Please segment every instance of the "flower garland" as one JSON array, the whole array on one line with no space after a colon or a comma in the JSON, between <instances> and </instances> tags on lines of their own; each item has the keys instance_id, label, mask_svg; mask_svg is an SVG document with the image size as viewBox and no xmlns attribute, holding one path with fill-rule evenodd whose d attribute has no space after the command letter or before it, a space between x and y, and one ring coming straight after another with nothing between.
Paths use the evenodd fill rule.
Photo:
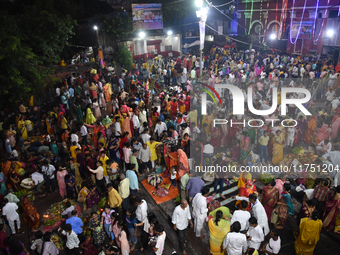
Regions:
<instances>
[{"instance_id":1,"label":"flower garland","mask_svg":"<svg viewBox=\"0 0 340 255\"><path fill-rule=\"evenodd\" d=\"M303 17L306 9L306 6L307 0L305 0L302 14L300 21L299 27L296 35L295 41L293 42L292 36L292 32L293 18L294 16L291 18L290 25L290 40L291 44L295 44L297 41L301 31ZM294 14L295 2L297 0L293 0L292 13L293 16Z\"/></svg>"}]
</instances>

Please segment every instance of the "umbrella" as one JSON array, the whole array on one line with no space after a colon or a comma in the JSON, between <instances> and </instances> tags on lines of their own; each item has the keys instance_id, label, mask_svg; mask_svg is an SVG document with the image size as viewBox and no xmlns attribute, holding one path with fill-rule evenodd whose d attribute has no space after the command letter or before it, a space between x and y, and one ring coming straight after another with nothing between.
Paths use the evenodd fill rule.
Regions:
<instances>
[{"instance_id":1,"label":"umbrella","mask_svg":"<svg viewBox=\"0 0 340 255\"><path fill-rule=\"evenodd\" d=\"M163 182L163 178L159 175L154 173L149 175L148 174L147 181L150 185L151 185L155 187Z\"/></svg>"}]
</instances>

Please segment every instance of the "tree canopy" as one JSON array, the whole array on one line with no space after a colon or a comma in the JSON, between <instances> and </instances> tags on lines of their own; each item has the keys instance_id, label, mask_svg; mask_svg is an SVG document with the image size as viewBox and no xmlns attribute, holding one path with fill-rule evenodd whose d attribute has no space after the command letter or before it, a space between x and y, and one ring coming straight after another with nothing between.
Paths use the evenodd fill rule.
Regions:
<instances>
[{"instance_id":1,"label":"tree canopy","mask_svg":"<svg viewBox=\"0 0 340 255\"><path fill-rule=\"evenodd\" d=\"M2 71L0 78L2 89L0 96L0 105L3 107L12 105L28 98L29 94L37 94L41 93L46 85L47 78L52 79L51 75L53 72L52 65L59 63L61 53L68 44L71 38L74 34L73 30L76 25L76 19L95 17L99 13L108 13L112 12L112 8L107 2L98 0L18 0L14 1L4 0L0 0L1 7L0 18L0 31L2 36L0 38L0 67Z\"/></svg>"}]
</instances>

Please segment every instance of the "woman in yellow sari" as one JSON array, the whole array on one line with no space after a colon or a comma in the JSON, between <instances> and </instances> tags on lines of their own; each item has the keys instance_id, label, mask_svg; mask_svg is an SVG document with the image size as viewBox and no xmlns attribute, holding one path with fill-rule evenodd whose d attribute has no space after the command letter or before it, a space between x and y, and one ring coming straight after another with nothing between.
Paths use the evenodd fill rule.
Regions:
<instances>
[{"instance_id":1,"label":"woman in yellow sari","mask_svg":"<svg viewBox=\"0 0 340 255\"><path fill-rule=\"evenodd\" d=\"M210 253L213 255L223 255L225 254L223 249L222 248L223 242L228 232L230 232L230 222L227 216L223 214L222 209L221 211L218 207L215 217L210 219L208 223L209 231L210 229Z\"/></svg>"},{"instance_id":2,"label":"woman in yellow sari","mask_svg":"<svg viewBox=\"0 0 340 255\"><path fill-rule=\"evenodd\" d=\"M315 116L312 115L310 118L309 123L308 121L308 126L305 132L304 137L304 142L308 145L310 146L312 142L312 137L313 139L314 134L317 124L315 117Z\"/></svg>"},{"instance_id":3,"label":"woman in yellow sari","mask_svg":"<svg viewBox=\"0 0 340 255\"><path fill-rule=\"evenodd\" d=\"M86 115L86 124L93 125L96 121L96 119L93 114L91 108L87 108Z\"/></svg>"},{"instance_id":4,"label":"woman in yellow sari","mask_svg":"<svg viewBox=\"0 0 340 255\"><path fill-rule=\"evenodd\" d=\"M319 240L322 227L322 222L319 218L319 214L318 211L314 211L311 218L305 218L301 219L300 225L299 228L299 234L295 242L294 248L295 248L296 255L312 255L314 254L314 250L316 245Z\"/></svg>"},{"instance_id":5,"label":"woman in yellow sari","mask_svg":"<svg viewBox=\"0 0 340 255\"><path fill-rule=\"evenodd\" d=\"M285 146L284 137L283 139L284 134L279 130L276 131L276 135L274 138L273 152L272 163L274 165L278 165L280 161L284 160L283 159L283 150Z\"/></svg>"},{"instance_id":6,"label":"woman in yellow sari","mask_svg":"<svg viewBox=\"0 0 340 255\"><path fill-rule=\"evenodd\" d=\"M207 123L208 126L206 128L206 134L209 135L210 135L211 122L212 123L214 119L214 116L213 115L209 110L206 115L203 116L202 125L202 127L204 123Z\"/></svg>"},{"instance_id":7,"label":"woman in yellow sari","mask_svg":"<svg viewBox=\"0 0 340 255\"><path fill-rule=\"evenodd\" d=\"M17 126L18 124L18 130L23 138L25 140L29 139L28 138L27 128L26 128L24 120L23 121L22 117L20 117L20 121L19 119Z\"/></svg>"},{"instance_id":8,"label":"woman in yellow sari","mask_svg":"<svg viewBox=\"0 0 340 255\"><path fill-rule=\"evenodd\" d=\"M182 114L184 114L186 110L185 102L183 98L183 96L181 96L178 102L179 102L179 109Z\"/></svg>"}]
</instances>

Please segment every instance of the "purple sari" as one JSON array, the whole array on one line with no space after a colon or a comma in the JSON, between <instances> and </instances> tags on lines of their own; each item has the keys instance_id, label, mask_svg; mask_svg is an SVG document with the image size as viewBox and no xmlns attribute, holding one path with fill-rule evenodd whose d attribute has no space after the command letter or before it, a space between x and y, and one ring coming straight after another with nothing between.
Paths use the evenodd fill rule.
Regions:
<instances>
[{"instance_id":1,"label":"purple sari","mask_svg":"<svg viewBox=\"0 0 340 255\"><path fill-rule=\"evenodd\" d=\"M92 192L95 194L91 195L91 193L86 197L87 207L87 208L91 208L94 205L99 203L100 199L99 195L98 195L97 191Z\"/></svg>"},{"instance_id":2,"label":"purple sari","mask_svg":"<svg viewBox=\"0 0 340 255\"><path fill-rule=\"evenodd\" d=\"M299 127L299 130L297 130L297 135L295 139L295 143L300 143L302 140L304 136L306 130L307 124L306 118L302 121L298 119L297 121L298 125L297 127Z\"/></svg>"}]
</instances>

